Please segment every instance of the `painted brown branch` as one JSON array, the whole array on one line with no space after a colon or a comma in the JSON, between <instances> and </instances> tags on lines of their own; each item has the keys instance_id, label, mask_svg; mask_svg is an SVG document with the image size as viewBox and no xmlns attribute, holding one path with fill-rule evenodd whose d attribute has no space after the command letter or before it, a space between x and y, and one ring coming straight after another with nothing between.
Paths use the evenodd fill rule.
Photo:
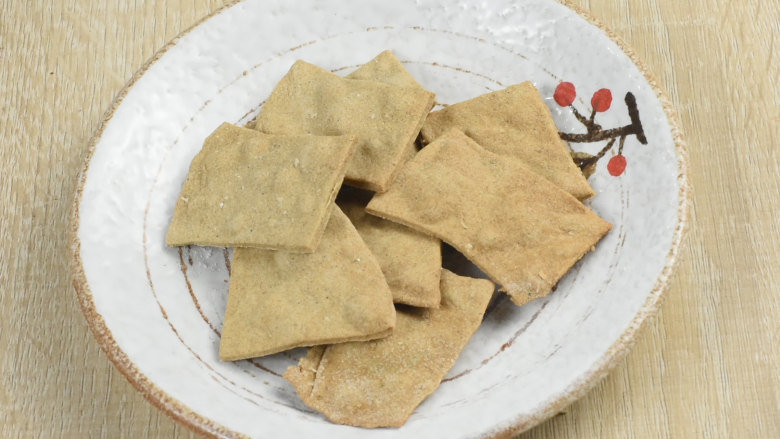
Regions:
<instances>
[{"instance_id":1,"label":"painted brown branch","mask_svg":"<svg viewBox=\"0 0 780 439\"><path fill-rule=\"evenodd\" d=\"M629 116L631 120L631 124L622 127L605 130L595 129L587 122L583 122L588 128L588 132L579 134L569 133L559 133L560 137L564 140L575 143L588 143L624 137L631 135L635 135L641 144L647 144L647 140L645 136L639 115L634 95L628 91L625 98L625 102L628 108ZM582 121L581 116L575 111L575 115Z\"/></svg>"},{"instance_id":2,"label":"painted brown branch","mask_svg":"<svg viewBox=\"0 0 780 439\"><path fill-rule=\"evenodd\" d=\"M590 119L589 119L584 116L572 105L570 107L574 115L588 130L588 132L599 130L602 127L594 122L595 115L595 111L592 112Z\"/></svg>"},{"instance_id":3,"label":"painted brown branch","mask_svg":"<svg viewBox=\"0 0 780 439\"><path fill-rule=\"evenodd\" d=\"M647 144L647 140L643 130L642 124L640 119L637 105L635 96L630 92L626 93L625 102L628 109L630 120L631 118L631 124L634 128L634 133L637 137L641 144L645 145Z\"/></svg>"},{"instance_id":4,"label":"painted brown branch","mask_svg":"<svg viewBox=\"0 0 780 439\"><path fill-rule=\"evenodd\" d=\"M592 165L604 156L606 152L610 150L614 144L616 139L612 138L605 147L600 150L597 154L593 156L589 156L573 157L576 165L585 173L587 167Z\"/></svg>"},{"instance_id":5,"label":"painted brown branch","mask_svg":"<svg viewBox=\"0 0 780 439\"><path fill-rule=\"evenodd\" d=\"M589 143L612 139L625 135L634 134L628 131L631 129L631 124L623 127L580 134L559 133L562 139L570 142L579 143Z\"/></svg>"},{"instance_id":6,"label":"painted brown branch","mask_svg":"<svg viewBox=\"0 0 780 439\"><path fill-rule=\"evenodd\" d=\"M595 117L597 113L595 109L594 108L591 112L590 119L589 117L588 123L586 126L588 127L588 131L595 130L600 130L601 126L595 122Z\"/></svg>"}]
</instances>

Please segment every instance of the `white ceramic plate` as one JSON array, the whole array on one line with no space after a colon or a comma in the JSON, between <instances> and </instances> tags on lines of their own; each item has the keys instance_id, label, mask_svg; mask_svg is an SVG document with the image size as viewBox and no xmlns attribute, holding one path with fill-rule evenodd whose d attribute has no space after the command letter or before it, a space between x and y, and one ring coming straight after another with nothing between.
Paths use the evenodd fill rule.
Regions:
<instances>
[{"instance_id":1,"label":"white ceramic plate","mask_svg":"<svg viewBox=\"0 0 780 439\"><path fill-rule=\"evenodd\" d=\"M245 0L223 9L165 47L120 94L93 141L80 184L73 215L73 267L78 296L93 332L114 363L151 402L194 429L213 436L288 437L477 437L508 434L532 427L583 394L624 355L643 321L654 312L671 271L684 228L688 193L683 145L666 100L633 55L609 33L575 11L552 0L500 1L496 2L408 0L347 2ZM281 374L303 350L250 361L222 363L217 354L230 268L230 251L211 248L168 248L163 240L188 165L207 135L223 121L241 124L252 119L274 86L295 60L302 59L343 74L385 49L392 49L413 75L443 103L452 103L530 79L544 96L562 133L587 132L570 107L560 107L553 98L557 84L568 80L578 88L574 107L588 117L594 91L608 87L615 98L611 108L594 119L605 129L624 127L632 122L623 96L633 94L647 144L642 146L637 135L629 134L622 149L628 165L620 176L611 176L606 164L619 148L617 143L599 160L589 181L598 193L588 204L615 227L593 252L575 266L549 297L518 308L505 299L496 304L439 389L419 407L403 428L370 431L332 424L303 405ZM571 143L573 150L595 155L607 142Z\"/></svg>"}]
</instances>

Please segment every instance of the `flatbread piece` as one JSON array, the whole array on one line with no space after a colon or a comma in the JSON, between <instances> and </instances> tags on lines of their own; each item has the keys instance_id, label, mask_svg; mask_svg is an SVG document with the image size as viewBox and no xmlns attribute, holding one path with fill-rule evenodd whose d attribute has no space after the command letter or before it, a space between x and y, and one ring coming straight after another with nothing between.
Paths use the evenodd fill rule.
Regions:
<instances>
[{"instance_id":1,"label":"flatbread piece","mask_svg":"<svg viewBox=\"0 0 780 439\"><path fill-rule=\"evenodd\" d=\"M423 88L390 50L385 50L370 61L346 76L349 79L353 79L375 81L400 86L408 87Z\"/></svg>"},{"instance_id":2,"label":"flatbread piece","mask_svg":"<svg viewBox=\"0 0 780 439\"><path fill-rule=\"evenodd\" d=\"M375 195L366 208L369 213L406 225L437 237L456 248L498 283L517 305L545 296L564 274L610 230L611 226L572 196L530 170L519 161L489 152L458 130L452 129L427 146L407 163L388 192Z\"/></svg>"},{"instance_id":3,"label":"flatbread piece","mask_svg":"<svg viewBox=\"0 0 780 439\"><path fill-rule=\"evenodd\" d=\"M388 50L382 52L373 59L346 76L346 78L380 82L405 87L411 87L423 90L425 89L415 79L395 56L392 51ZM417 152L417 135L411 139L404 152L401 161L401 165L396 167L396 171L389 180L391 182L404 163L411 159ZM432 99L426 112L432 108L435 102Z\"/></svg>"},{"instance_id":4,"label":"flatbread piece","mask_svg":"<svg viewBox=\"0 0 780 439\"><path fill-rule=\"evenodd\" d=\"M393 302L419 307L438 308L441 300L439 287L442 262L441 255L441 243L439 239L404 226L366 213L365 207L370 198L370 194L344 188L337 198L336 202L353 224L368 247L377 260L393 295Z\"/></svg>"},{"instance_id":5,"label":"flatbread piece","mask_svg":"<svg viewBox=\"0 0 780 439\"><path fill-rule=\"evenodd\" d=\"M313 252L320 240L334 203L335 197L342 183L347 163L355 149L356 137L346 136L270 135L224 123L207 138L202 149L194 158L175 208L166 239L167 245L176 246L193 244L212 246L264 248L303 252Z\"/></svg>"},{"instance_id":6,"label":"flatbread piece","mask_svg":"<svg viewBox=\"0 0 780 439\"><path fill-rule=\"evenodd\" d=\"M297 347L357 340L370 340L390 335L395 323L395 312L392 302L392 296L378 265L354 228L340 209L334 208L317 252L307 254L251 249L235 249L226 312L221 336L220 357L226 361L262 356Z\"/></svg>"},{"instance_id":7,"label":"flatbread piece","mask_svg":"<svg viewBox=\"0 0 780 439\"><path fill-rule=\"evenodd\" d=\"M472 99L451 105L443 109L431 113L426 120L421 132L424 143L430 143L451 128L457 128L486 149L500 155L505 155L519 159L534 171L581 200L591 197L595 193L574 161L560 137L549 110L538 91L530 81L517 85L513 85L502 90L482 95Z\"/></svg>"},{"instance_id":8,"label":"flatbread piece","mask_svg":"<svg viewBox=\"0 0 780 439\"><path fill-rule=\"evenodd\" d=\"M396 327L392 335L384 339L360 343L348 343L312 348L297 366L290 366L283 376L293 384L302 400L311 407L323 413L331 422L369 428L380 427L398 427L404 424L416 407L436 389L480 324L493 292L493 284L486 280L458 276L443 269L441 276L442 303L440 309L398 308Z\"/></svg>"},{"instance_id":9,"label":"flatbread piece","mask_svg":"<svg viewBox=\"0 0 780 439\"><path fill-rule=\"evenodd\" d=\"M278 84L263 106L256 122L255 129L269 133L303 133L317 135L332 135L355 134L359 139L356 151L346 171L345 182L358 187L380 192L385 191L395 175L407 152L409 144L414 141L433 102L434 94L416 87L403 87L372 81L347 79L305 62L298 60Z\"/></svg>"}]
</instances>

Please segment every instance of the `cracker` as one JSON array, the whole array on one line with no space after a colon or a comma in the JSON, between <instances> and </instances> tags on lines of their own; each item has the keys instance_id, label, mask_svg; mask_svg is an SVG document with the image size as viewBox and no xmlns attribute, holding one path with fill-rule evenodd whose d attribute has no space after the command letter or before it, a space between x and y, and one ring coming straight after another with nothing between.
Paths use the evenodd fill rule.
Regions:
<instances>
[{"instance_id":1,"label":"cracker","mask_svg":"<svg viewBox=\"0 0 780 439\"><path fill-rule=\"evenodd\" d=\"M424 90L421 84L420 85L389 49L382 52L373 59L346 76L346 78L380 82L399 86L410 87ZM389 180L391 182L404 163L412 158L417 153L417 135L408 144L403 154L400 165L396 167L396 171L391 176ZM435 101L431 100L428 112L433 106Z\"/></svg>"},{"instance_id":2,"label":"cracker","mask_svg":"<svg viewBox=\"0 0 780 439\"><path fill-rule=\"evenodd\" d=\"M202 149L193 160L176 206L166 239L168 245L176 246L193 244L213 246L248 247L307 252L313 252L320 240L333 207L333 201L341 185L347 163L354 151L356 138L351 136L270 135L224 123L207 138Z\"/></svg>"},{"instance_id":3,"label":"cracker","mask_svg":"<svg viewBox=\"0 0 780 439\"><path fill-rule=\"evenodd\" d=\"M472 99L452 105L430 114L426 120L422 130L423 141L428 144L451 128L457 128L486 149L497 154L518 158L531 169L581 200L591 197L595 193L573 160L568 149L560 138L549 110L537 90L530 81L501 90L482 95Z\"/></svg>"},{"instance_id":4,"label":"cracker","mask_svg":"<svg viewBox=\"0 0 780 439\"><path fill-rule=\"evenodd\" d=\"M399 86L412 87L422 89L422 87L395 56L391 50L385 50L370 61L345 77L349 79L367 80L380 82Z\"/></svg>"},{"instance_id":5,"label":"cracker","mask_svg":"<svg viewBox=\"0 0 780 439\"><path fill-rule=\"evenodd\" d=\"M458 276L442 269L441 280L442 305L439 309L398 308L396 327L392 335L384 339L360 343L347 343L314 348L295 366L289 367L283 376L293 384L303 401L335 423L371 428L376 427L397 427L403 425L416 407L436 389L480 324L493 292L493 284L486 280Z\"/></svg>"},{"instance_id":6,"label":"cracker","mask_svg":"<svg viewBox=\"0 0 780 439\"><path fill-rule=\"evenodd\" d=\"M395 175L410 145L414 141L433 102L433 94L418 88L397 86L371 81L347 79L302 61L297 61L279 83L263 106L256 123L256 129L267 133L304 133L318 135L330 135L353 134L359 138L356 152L348 166L345 177L347 183L355 186L380 192L385 191Z\"/></svg>"},{"instance_id":7,"label":"cracker","mask_svg":"<svg viewBox=\"0 0 780 439\"><path fill-rule=\"evenodd\" d=\"M350 341L375 339L389 335L395 323L395 312L392 302L392 296L376 261L342 211L334 208L317 252L306 254L250 249L235 249L226 312L221 338L220 357L226 361L262 356L297 347Z\"/></svg>"},{"instance_id":8,"label":"cracker","mask_svg":"<svg viewBox=\"0 0 780 439\"><path fill-rule=\"evenodd\" d=\"M411 229L407 227L366 213L365 207L371 195L359 193L355 190L349 191L345 188L336 200L337 204L351 221L379 264L392 293L394 302L419 307L438 308L441 299L439 287L442 262L441 255L441 240Z\"/></svg>"},{"instance_id":9,"label":"cracker","mask_svg":"<svg viewBox=\"0 0 780 439\"><path fill-rule=\"evenodd\" d=\"M517 305L545 296L571 266L587 252L610 230L611 226L571 195L528 169L519 161L489 152L458 130L452 129L427 146L407 163L388 192L375 195L366 208L369 213L401 223L439 238L456 248L500 285Z\"/></svg>"}]
</instances>

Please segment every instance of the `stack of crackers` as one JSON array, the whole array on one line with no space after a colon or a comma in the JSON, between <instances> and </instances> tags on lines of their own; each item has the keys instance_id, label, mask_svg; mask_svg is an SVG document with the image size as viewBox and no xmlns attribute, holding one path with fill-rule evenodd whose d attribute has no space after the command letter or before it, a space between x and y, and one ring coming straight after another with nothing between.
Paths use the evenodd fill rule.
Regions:
<instances>
[{"instance_id":1,"label":"stack of crackers","mask_svg":"<svg viewBox=\"0 0 780 439\"><path fill-rule=\"evenodd\" d=\"M235 247L219 354L225 362L261 356L310 345L308 355L284 374L304 402L334 422L364 427L400 426L441 381L480 324L495 287L491 281L460 276L442 268L441 242L450 244L485 272L518 306L548 294L561 277L612 228L580 201L595 194L565 148L540 94L529 81L431 112L435 96L419 84L388 50L344 78L299 60L277 85L251 128L224 124L209 136L193 161L178 200L166 240L171 246L196 245ZM418 152L418 136L426 146Z\"/></svg>"}]
</instances>

